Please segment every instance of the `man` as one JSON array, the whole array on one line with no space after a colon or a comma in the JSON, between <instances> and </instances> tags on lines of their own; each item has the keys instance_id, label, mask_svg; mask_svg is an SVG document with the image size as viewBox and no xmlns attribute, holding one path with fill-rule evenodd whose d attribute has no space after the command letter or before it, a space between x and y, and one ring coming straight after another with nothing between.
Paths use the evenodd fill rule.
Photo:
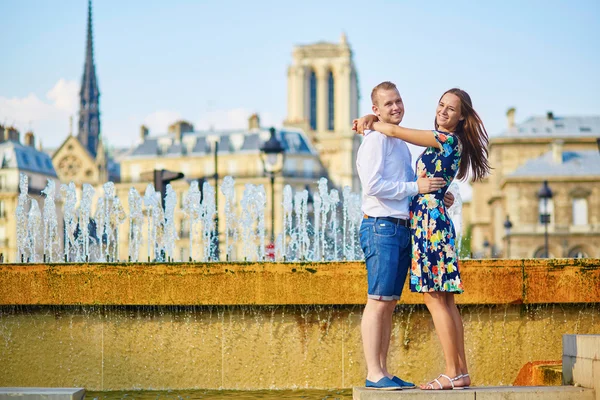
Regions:
<instances>
[{"instance_id":1,"label":"man","mask_svg":"<svg viewBox=\"0 0 600 400\"><path fill-rule=\"evenodd\" d=\"M407 382L389 373L387 369L387 355L390 341L393 312L401 294L410 264L411 248L409 214L410 197L419 193L429 193L437 191L445 185L443 178L432 178L420 177L415 181L415 174L412 168L411 154L405 142L399 139L388 137L373 130L364 139L357 153L357 167L363 193L362 209L364 216L360 231L360 242L365 256L368 275L368 297L361 324L363 346L368 370L366 384L368 388L391 390L416 387L413 383ZM390 82L383 82L373 89L371 95L373 112L382 122L400 124L404 114L404 106L400 95L395 85Z\"/></svg>"}]
</instances>

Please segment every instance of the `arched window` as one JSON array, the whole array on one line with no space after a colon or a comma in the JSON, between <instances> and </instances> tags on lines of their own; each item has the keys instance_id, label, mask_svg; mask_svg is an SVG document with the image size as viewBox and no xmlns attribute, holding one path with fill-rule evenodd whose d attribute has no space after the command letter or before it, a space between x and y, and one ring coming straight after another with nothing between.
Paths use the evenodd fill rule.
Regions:
<instances>
[{"instance_id":1,"label":"arched window","mask_svg":"<svg viewBox=\"0 0 600 400\"><path fill-rule=\"evenodd\" d=\"M316 75L314 70L312 70L309 77L309 89L310 101L309 120L311 130L316 130L317 124L317 82Z\"/></svg>"},{"instance_id":2,"label":"arched window","mask_svg":"<svg viewBox=\"0 0 600 400\"><path fill-rule=\"evenodd\" d=\"M333 72L329 70L328 79L328 130L333 131L334 127L335 108L334 106L335 102L334 89L334 81Z\"/></svg>"},{"instance_id":3,"label":"arched window","mask_svg":"<svg viewBox=\"0 0 600 400\"><path fill-rule=\"evenodd\" d=\"M589 256L583 249L582 247L576 247L572 249L571 249L568 254L568 258L588 258Z\"/></svg>"},{"instance_id":4,"label":"arched window","mask_svg":"<svg viewBox=\"0 0 600 400\"><path fill-rule=\"evenodd\" d=\"M550 248L548 251L548 257L545 257L545 248L542 246L535 251L533 255L533 258L555 258L554 255L550 252Z\"/></svg>"}]
</instances>

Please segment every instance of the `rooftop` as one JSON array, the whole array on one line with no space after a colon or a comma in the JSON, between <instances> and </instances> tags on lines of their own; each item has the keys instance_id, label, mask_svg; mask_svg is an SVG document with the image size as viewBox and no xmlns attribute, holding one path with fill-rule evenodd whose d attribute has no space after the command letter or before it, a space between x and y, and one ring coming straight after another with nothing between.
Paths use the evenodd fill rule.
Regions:
<instances>
[{"instance_id":1,"label":"rooftop","mask_svg":"<svg viewBox=\"0 0 600 400\"><path fill-rule=\"evenodd\" d=\"M135 147L133 151L124 158L141 157L169 156L194 155L201 156L211 154L214 148L214 143L218 143L218 154L245 153L258 153L262 144L270 138L269 129L253 129L251 130L211 131L197 131L182 133L181 141L177 140L177 136L172 133L146 137L144 141ZM291 128L277 130L276 134L287 154L296 154L317 155L316 151L312 146L303 131Z\"/></svg>"},{"instance_id":2,"label":"rooftop","mask_svg":"<svg viewBox=\"0 0 600 400\"><path fill-rule=\"evenodd\" d=\"M551 112L544 116L535 116L531 117L522 123L516 125L512 128L505 131L495 138L505 138L509 137L522 138L556 138L593 137L600 137L600 116L554 116Z\"/></svg>"},{"instance_id":3,"label":"rooftop","mask_svg":"<svg viewBox=\"0 0 600 400\"><path fill-rule=\"evenodd\" d=\"M530 159L512 173L507 176L508 178L515 177L572 177L595 176L600 176L600 152L593 150L587 150L583 151L566 151L562 153L562 162L555 162L552 151L550 151L535 159Z\"/></svg>"}]
</instances>

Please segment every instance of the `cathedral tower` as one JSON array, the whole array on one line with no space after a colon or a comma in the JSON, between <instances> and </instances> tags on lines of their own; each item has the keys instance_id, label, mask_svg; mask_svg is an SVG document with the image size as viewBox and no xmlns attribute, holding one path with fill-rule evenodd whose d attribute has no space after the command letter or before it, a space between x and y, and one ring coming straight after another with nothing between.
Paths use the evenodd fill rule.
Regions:
<instances>
[{"instance_id":1,"label":"cathedral tower","mask_svg":"<svg viewBox=\"0 0 600 400\"><path fill-rule=\"evenodd\" d=\"M95 69L93 50L92 17L92 13L91 0L89 0L88 5L87 37L85 62L80 95L80 103L78 133L77 137L80 142L90 153L95 159L99 142L100 128L100 122L99 99L100 95L98 87Z\"/></svg>"},{"instance_id":2,"label":"cathedral tower","mask_svg":"<svg viewBox=\"0 0 600 400\"><path fill-rule=\"evenodd\" d=\"M356 70L352 58L352 51L344 33L339 43L329 43L323 42L295 47L293 51L293 61L288 70L288 114L284 125L299 127L306 131L318 150L323 163L329 171L330 177L335 185L341 187L347 185L355 190L359 188L355 164L355 157L360 138L351 131L352 120L358 117L358 106L359 96Z\"/></svg>"}]
</instances>

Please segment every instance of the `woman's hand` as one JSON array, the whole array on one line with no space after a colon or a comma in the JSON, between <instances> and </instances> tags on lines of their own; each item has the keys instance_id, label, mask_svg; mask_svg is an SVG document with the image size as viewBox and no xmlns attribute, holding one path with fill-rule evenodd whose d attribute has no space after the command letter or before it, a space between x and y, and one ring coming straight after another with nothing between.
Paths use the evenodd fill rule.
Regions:
<instances>
[{"instance_id":1,"label":"woman's hand","mask_svg":"<svg viewBox=\"0 0 600 400\"><path fill-rule=\"evenodd\" d=\"M373 130L373 123L377 122L379 121L378 117L372 114L368 114L358 119L353 120L352 130L356 131L359 134L364 134L364 130Z\"/></svg>"}]
</instances>

